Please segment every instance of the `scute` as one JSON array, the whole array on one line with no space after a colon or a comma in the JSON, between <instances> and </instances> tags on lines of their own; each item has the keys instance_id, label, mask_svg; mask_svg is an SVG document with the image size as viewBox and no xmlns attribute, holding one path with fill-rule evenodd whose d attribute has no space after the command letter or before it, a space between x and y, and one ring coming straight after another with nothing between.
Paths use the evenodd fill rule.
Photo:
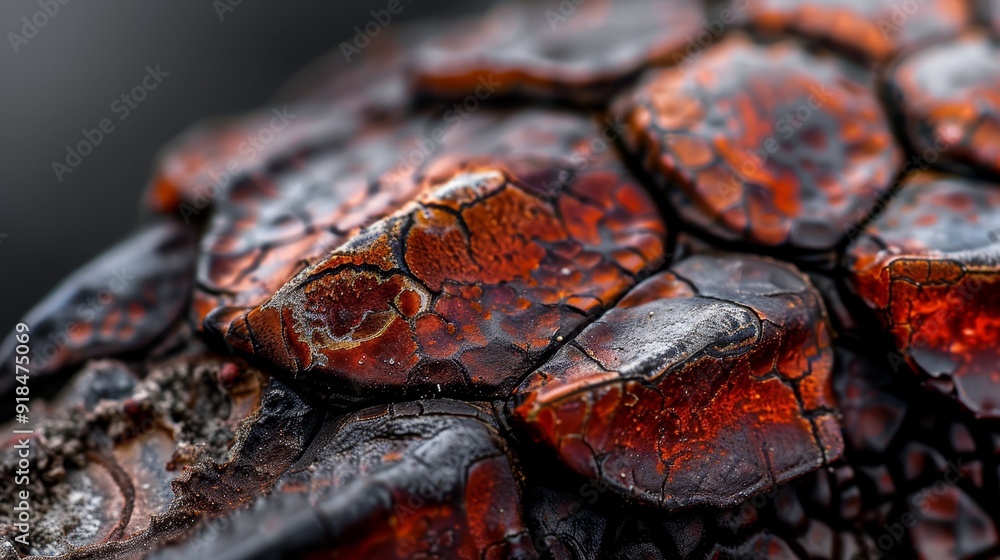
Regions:
<instances>
[{"instance_id":1,"label":"scute","mask_svg":"<svg viewBox=\"0 0 1000 560\"><path fill-rule=\"evenodd\" d=\"M775 262L736 255L692 257L643 282L524 381L509 404L515 423L537 441L551 447L566 466L628 498L672 511L697 505L730 506L837 459L842 449L830 379L833 355L827 318L819 295L799 272ZM726 265L737 261L749 280L743 287L740 277L729 277ZM778 285L758 280L769 277L792 277Z\"/></svg>"},{"instance_id":2,"label":"scute","mask_svg":"<svg viewBox=\"0 0 1000 560\"><path fill-rule=\"evenodd\" d=\"M966 35L952 42L932 45L905 57L890 73L888 79L891 96L899 110L908 141L925 160L960 171L966 170L1000 178L1000 46L995 38L977 33Z\"/></svg>"},{"instance_id":3,"label":"scute","mask_svg":"<svg viewBox=\"0 0 1000 560\"><path fill-rule=\"evenodd\" d=\"M930 377L931 385L947 394L951 394L980 417L1000 417L1000 278L1000 184L921 172L905 181L902 191L847 249L846 266L855 290L889 330L903 360Z\"/></svg>"},{"instance_id":4,"label":"scute","mask_svg":"<svg viewBox=\"0 0 1000 560\"><path fill-rule=\"evenodd\" d=\"M647 72L642 81L616 101L613 111L628 124L626 140L630 150L665 191L664 195L683 220L719 239L797 252L831 250L889 189L903 154L892 137L889 123L870 84L854 79L848 65L832 58L813 55L788 40L764 47L737 35L709 48L690 64Z\"/></svg>"}]
</instances>

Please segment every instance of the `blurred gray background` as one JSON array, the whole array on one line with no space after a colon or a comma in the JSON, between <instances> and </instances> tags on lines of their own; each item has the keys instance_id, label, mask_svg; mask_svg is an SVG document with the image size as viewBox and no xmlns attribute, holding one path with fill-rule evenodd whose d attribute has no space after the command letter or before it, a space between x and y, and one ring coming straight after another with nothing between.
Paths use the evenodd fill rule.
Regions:
<instances>
[{"instance_id":1,"label":"blurred gray background","mask_svg":"<svg viewBox=\"0 0 1000 560\"><path fill-rule=\"evenodd\" d=\"M373 20L369 10L385 9L389 0L318 1L190 0L181 1L109 0L98 2L42 0L59 8L55 16L42 18L40 0L3 0L0 4L0 107L3 133L0 142L0 335L9 331L19 318L67 274L136 227L140 195L149 177L154 157L162 146L191 123L213 115L241 112L265 103L280 84L307 63L355 35L353 28ZM403 8L388 27L408 20L445 17L482 9L488 2L449 0L400 0ZM59 183L51 164L66 159L66 147L83 140L81 129L93 129L108 116L116 128ZM170 74L123 120L111 108L112 101L141 83L147 64ZM46 22L28 39L23 18ZM10 32L27 39L15 54Z\"/></svg>"}]
</instances>

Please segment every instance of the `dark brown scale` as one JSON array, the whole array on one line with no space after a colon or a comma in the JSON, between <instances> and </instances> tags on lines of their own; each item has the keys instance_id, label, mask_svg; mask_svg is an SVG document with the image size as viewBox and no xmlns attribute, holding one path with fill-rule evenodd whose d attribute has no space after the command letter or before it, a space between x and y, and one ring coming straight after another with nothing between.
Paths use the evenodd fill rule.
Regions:
<instances>
[{"instance_id":1,"label":"dark brown scale","mask_svg":"<svg viewBox=\"0 0 1000 560\"><path fill-rule=\"evenodd\" d=\"M223 462L207 464L186 472L174 484L174 489L183 504L192 510L214 514L224 513L240 508L270 489L275 483L302 455L318 432L326 417L325 413L310 406L304 400L278 381L271 381L250 424L246 426L235 443L231 458Z\"/></svg>"},{"instance_id":2,"label":"dark brown scale","mask_svg":"<svg viewBox=\"0 0 1000 560\"><path fill-rule=\"evenodd\" d=\"M617 305L546 362L517 389L510 405L516 423L536 440L552 448L568 467L625 497L672 510L697 505L730 506L836 459L843 448L834 414L829 375L833 364L827 320L819 295L795 269L769 261L730 255L723 257L691 257L640 284Z\"/></svg>"},{"instance_id":3,"label":"dark brown scale","mask_svg":"<svg viewBox=\"0 0 1000 560\"><path fill-rule=\"evenodd\" d=\"M916 153L929 163L937 166L982 173L1000 177L1000 42L978 33L966 35L952 42L933 45L909 55L893 68L888 77L891 96L900 112L907 138Z\"/></svg>"},{"instance_id":4,"label":"dark brown scale","mask_svg":"<svg viewBox=\"0 0 1000 560\"><path fill-rule=\"evenodd\" d=\"M730 9L742 16L743 21L761 30L773 33L791 33L832 45L838 49L873 62L883 61L899 51L909 49L931 41L956 35L971 22L971 10L966 0L829 0L813 1L791 0L730 0Z\"/></svg>"},{"instance_id":5,"label":"dark brown scale","mask_svg":"<svg viewBox=\"0 0 1000 560\"><path fill-rule=\"evenodd\" d=\"M879 197L887 193L902 157L874 93L867 84L853 79L843 64L829 57L814 56L789 41L760 47L739 36L712 47L687 65L648 72L640 84L617 101L613 111L628 124L627 144L666 193L670 204L683 220L718 238L772 248L815 251L832 249L855 223L864 219Z\"/></svg>"},{"instance_id":6,"label":"dark brown scale","mask_svg":"<svg viewBox=\"0 0 1000 560\"><path fill-rule=\"evenodd\" d=\"M511 3L496 8L483 18L455 25L459 32L427 40L415 53L413 74L418 90L451 99L471 99L464 108L494 96L516 94L533 97L552 97L587 104L603 102L619 86L646 66L676 62L685 58L704 16L700 3L680 0L651 1L647 0L588 0L584 2L540 3Z\"/></svg>"},{"instance_id":7,"label":"dark brown scale","mask_svg":"<svg viewBox=\"0 0 1000 560\"><path fill-rule=\"evenodd\" d=\"M368 228L287 283L274 296L233 323L225 339L233 347L266 360L289 373L297 386L324 394L369 399L390 394L435 393L466 396L503 396L544 355L597 315L663 259L665 226L648 196L627 173L590 119L559 112L528 112L478 114L442 136L441 147L415 171L396 179L419 194L412 202Z\"/></svg>"},{"instance_id":8,"label":"dark brown scale","mask_svg":"<svg viewBox=\"0 0 1000 560\"><path fill-rule=\"evenodd\" d=\"M710 558L841 558L874 557L877 545L866 532L857 528L853 522L845 523L834 510L815 502L811 495L813 489L823 489L827 482L810 476L797 482L783 486L729 509L694 508L666 516L638 515L622 520L617 528L618 539L609 543L605 548L613 558L678 558L687 559Z\"/></svg>"},{"instance_id":9,"label":"dark brown scale","mask_svg":"<svg viewBox=\"0 0 1000 560\"><path fill-rule=\"evenodd\" d=\"M623 551L621 558L643 551L653 558L708 558L720 551L724 557L753 558L787 557L796 558L991 558L1000 552L997 522L1000 516L993 496L1000 481L996 456L990 451L1000 425L977 420L968 412L917 385L912 379L896 378L884 359L877 361L838 347L835 387L843 416L845 455L829 466L728 509L695 508L660 517L643 515L621 521L609 534L623 533L604 550Z\"/></svg>"},{"instance_id":10,"label":"dark brown scale","mask_svg":"<svg viewBox=\"0 0 1000 560\"><path fill-rule=\"evenodd\" d=\"M142 350L162 334L181 316L190 296L196 252L196 238L191 230L173 222L163 222L144 229L100 255L67 278L47 297L27 313L22 321L29 327L29 373L36 380L89 359ZM12 391L15 383L16 332L11 332L0 346L0 395Z\"/></svg>"},{"instance_id":11,"label":"dark brown scale","mask_svg":"<svg viewBox=\"0 0 1000 560\"><path fill-rule=\"evenodd\" d=\"M520 475L517 464L500 434L489 406L445 400L380 405L326 421L303 454L291 453L267 503L279 504L301 495L300 508L273 525L276 530L264 533L243 524L243 531L203 549L188 548L187 555L196 552L215 558L274 558L278 550L304 558L418 558L433 553L445 558L538 558L522 516ZM229 469L218 482L203 481L205 490L240 496L239 487L227 487L238 470ZM244 461L259 452L245 443L237 452L236 461ZM205 474L195 471L184 487L188 489ZM276 436L282 429L275 424L269 430Z\"/></svg>"},{"instance_id":12,"label":"dark brown scale","mask_svg":"<svg viewBox=\"0 0 1000 560\"><path fill-rule=\"evenodd\" d=\"M794 560L799 558L786 542L779 537L765 531L753 535L746 541L737 546L733 547L722 545L716 545L711 553L712 557L728 557L745 559L774 560Z\"/></svg>"},{"instance_id":13,"label":"dark brown scale","mask_svg":"<svg viewBox=\"0 0 1000 560\"><path fill-rule=\"evenodd\" d=\"M894 361L908 363L929 377L930 384L945 393L953 395L980 417L1000 417L1000 184L922 173L908 178L898 196L854 241L847 250L846 267L854 289L881 320L901 353Z\"/></svg>"}]
</instances>

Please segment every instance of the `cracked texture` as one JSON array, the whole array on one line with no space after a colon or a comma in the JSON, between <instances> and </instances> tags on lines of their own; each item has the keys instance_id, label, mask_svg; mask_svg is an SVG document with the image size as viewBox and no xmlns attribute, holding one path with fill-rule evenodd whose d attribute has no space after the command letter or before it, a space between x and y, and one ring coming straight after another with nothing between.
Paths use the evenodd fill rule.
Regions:
<instances>
[{"instance_id":1,"label":"cracked texture","mask_svg":"<svg viewBox=\"0 0 1000 560\"><path fill-rule=\"evenodd\" d=\"M876 312L907 362L928 377L933 387L954 396L979 416L1000 417L1000 230L1000 184L920 172L908 179L898 195L847 249L846 266L854 288L869 307Z\"/></svg>"},{"instance_id":2,"label":"cracked texture","mask_svg":"<svg viewBox=\"0 0 1000 560\"><path fill-rule=\"evenodd\" d=\"M788 40L764 47L737 35L709 48L690 64L649 72L640 84L617 100L613 111L628 123L627 144L666 193L671 204L683 220L723 240L799 250L830 250L890 186L902 157L874 92L868 85L851 77L850 68L830 57L812 55Z\"/></svg>"},{"instance_id":3,"label":"cracked texture","mask_svg":"<svg viewBox=\"0 0 1000 560\"><path fill-rule=\"evenodd\" d=\"M241 422L257 413L263 380L259 374L213 356L202 355L149 365L149 375L140 382L126 364L110 360L90 361L52 404L33 406L33 424L30 487L33 511L32 544L19 552L65 558L132 558L158 541L179 537L191 528L197 516L204 512L175 502L172 487L181 470L208 459L226 455ZM14 484L18 460L14 438L0 444L0 496L10 502L24 486ZM14 517L0 514L0 535L12 537ZM225 388L219 380L226 370L234 372Z\"/></svg>"},{"instance_id":4,"label":"cracked texture","mask_svg":"<svg viewBox=\"0 0 1000 560\"><path fill-rule=\"evenodd\" d=\"M733 255L725 257L694 256L641 284L524 381L508 404L516 422L535 439L553 448L563 462L581 475L598 480L623 496L672 510L695 505L729 506L819 467L839 456L842 446L829 377L832 366L829 328L819 295L794 268L771 261Z\"/></svg>"},{"instance_id":5,"label":"cracked texture","mask_svg":"<svg viewBox=\"0 0 1000 560\"><path fill-rule=\"evenodd\" d=\"M609 150L596 151L597 127L589 119L551 111L530 111L505 114L478 115L443 138L444 149L426 162L422 171L403 179L421 182L420 195L397 212L365 229L282 287L274 296L232 324L226 339L233 347L273 362L299 387L356 398L429 392L468 396L503 395L546 354L596 316L662 260L665 226L648 196Z\"/></svg>"}]
</instances>

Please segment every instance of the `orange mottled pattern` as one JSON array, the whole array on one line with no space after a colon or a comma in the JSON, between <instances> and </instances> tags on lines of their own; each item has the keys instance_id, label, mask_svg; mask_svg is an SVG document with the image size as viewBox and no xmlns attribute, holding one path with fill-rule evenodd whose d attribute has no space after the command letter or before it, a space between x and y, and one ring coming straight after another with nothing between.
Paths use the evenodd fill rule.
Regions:
<instances>
[{"instance_id":1,"label":"orange mottled pattern","mask_svg":"<svg viewBox=\"0 0 1000 560\"><path fill-rule=\"evenodd\" d=\"M499 94L522 94L567 99L584 103L602 102L619 85L648 64L672 63L684 58L692 37L699 32L704 13L699 3L680 0L659 1L641 0L616 1L590 0L561 5L515 3L498 7L485 17L454 26L454 33L426 40L414 54L413 78L418 89L449 98L475 95L482 99Z\"/></svg>"},{"instance_id":2,"label":"orange mottled pattern","mask_svg":"<svg viewBox=\"0 0 1000 560\"><path fill-rule=\"evenodd\" d=\"M1000 184L923 173L909 178L897 198L848 248L847 265L854 288L891 333L902 356L895 365L906 362L929 377L930 384L947 394L951 394L980 417L1000 417Z\"/></svg>"},{"instance_id":3,"label":"orange mottled pattern","mask_svg":"<svg viewBox=\"0 0 1000 560\"><path fill-rule=\"evenodd\" d=\"M897 52L932 40L955 35L971 22L972 12L967 0L822 0L805 2L800 0L731 0L731 8L742 15L745 21L759 29L775 33L788 32L833 45L873 62L882 61Z\"/></svg>"},{"instance_id":4,"label":"orange mottled pattern","mask_svg":"<svg viewBox=\"0 0 1000 560\"><path fill-rule=\"evenodd\" d=\"M890 73L889 86L901 116L907 136L914 149L928 161L962 170L983 171L1000 177L1000 47L995 40L978 33L964 36L950 43L932 45L905 58Z\"/></svg>"},{"instance_id":5,"label":"orange mottled pattern","mask_svg":"<svg viewBox=\"0 0 1000 560\"><path fill-rule=\"evenodd\" d=\"M482 114L444 136L445 149L423 163L422 171L400 178L419 184L419 196L388 217L369 226L283 286L274 296L236 321L228 331L227 341L237 348L272 362L298 383L353 397L428 391L450 394L503 395L547 352L599 314L663 259L665 226L649 196L629 175L590 119L559 112L529 111L506 114Z\"/></svg>"},{"instance_id":6,"label":"orange mottled pattern","mask_svg":"<svg viewBox=\"0 0 1000 560\"><path fill-rule=\"evenodd\" d=\"M583 476L595 479L627 498L674 510L695 505L730 506L837 459L843 447L832 395L831 374L833 359L830 330L820 295L794 267L773 261L736 255L692 257L643 282L524 381L508 404L515 421L536 440L552 447L564 463Z\"/></svg>"},{"instance_id":7,"label":"orange mottled pattern","mask_svg":"<svg viewBox=\"0 0 1000 560\"><path fill-rule=\"evenodd\" d=\"M824 250L832 248L889 187L902 157L874 91L865 83L854 80L849 66L832 58L809 54L796 44L787 41L768 46L757 45L738 35L712 47L688 65L649 72L641 83L617 101L614 111L628 124L627 143L667 192L670 202L684 220L721 239L798 250Z\"/></svg>"}]
</instances>

